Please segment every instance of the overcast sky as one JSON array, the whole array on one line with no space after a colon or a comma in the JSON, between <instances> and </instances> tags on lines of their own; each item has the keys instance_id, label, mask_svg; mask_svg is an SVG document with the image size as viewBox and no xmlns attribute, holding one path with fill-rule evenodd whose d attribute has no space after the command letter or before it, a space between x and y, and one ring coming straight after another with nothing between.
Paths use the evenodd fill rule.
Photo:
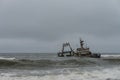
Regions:
<instances>
[{"instance_id":1,"label":"overcast sky","mask_svg":"<svg viewBox=\"0 0 120 80\"><path fill-rule=\"evenodd\" d=\"M17 52L19 53L24 52L28 53L35 52L41 52L39 53L46 52L56 52L60 50L61 50L62 43L68 41L70 42L72 47L75 48L79 47L79 38L81 37L87 44L93 52L120 52L120 1L118 0L0 0L0 53L8 53Z\"/></svg>"}]
</instances>

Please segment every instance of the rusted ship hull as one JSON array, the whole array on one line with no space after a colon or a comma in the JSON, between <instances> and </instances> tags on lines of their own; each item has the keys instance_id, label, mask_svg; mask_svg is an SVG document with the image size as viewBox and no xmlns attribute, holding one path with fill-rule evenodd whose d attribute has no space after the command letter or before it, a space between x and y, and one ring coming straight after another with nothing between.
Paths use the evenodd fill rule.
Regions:
<instances>
[{"instance_id":1,"label":"rusted ship hull","mask_svg":"<svg viewBox=\"0 0 120 80\"><path fill-rule=\"evenodd\" d=\"M101 54L94 54L96 53L89 55L83 54L77 55L76 53L74 54L68 53L70 54L66 53L68 54L64 53L58 53L58 57L86 57L97 58L101 58Z\"/></svg>"}]
</instances>

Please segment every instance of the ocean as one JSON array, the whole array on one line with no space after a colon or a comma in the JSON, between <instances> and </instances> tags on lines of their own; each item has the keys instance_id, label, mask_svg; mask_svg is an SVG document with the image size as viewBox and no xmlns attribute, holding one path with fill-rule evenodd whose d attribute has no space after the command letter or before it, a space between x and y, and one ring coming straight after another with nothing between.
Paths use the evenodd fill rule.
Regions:
<instances>
[{"instance_id":1,"label":"ocean","mask_svg":"<svg viewBox=\"0 0 120 80\"><path fill-rule=\"evenodd\" d=\"M77 57L57 57L57 54L49 53L0 53L0 80L120 80L120 54L102 54L102 57L100 58L95 58Z\"/></svg>"}]
</instances>

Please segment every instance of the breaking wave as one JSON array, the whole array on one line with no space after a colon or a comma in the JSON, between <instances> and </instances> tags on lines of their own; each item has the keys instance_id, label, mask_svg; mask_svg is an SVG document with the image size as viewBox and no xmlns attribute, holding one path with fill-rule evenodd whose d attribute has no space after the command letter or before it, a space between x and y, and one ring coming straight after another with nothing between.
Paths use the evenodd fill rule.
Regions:
<instances>
[{"instance_id":1,"label":"breaking wave","mask_svg":"<svg viewBox=\"0 0 120 80\"><path fill-rule=\"evenodd\" d=\"M13 72L3 73L0 74L0 80L120 80L120 75L119 77L120 72L120 68L119 67L116 67L112 68L100 68L91 70L91 71L84 69L84 71L81 70L77 68L75 70L75 67L72 71L69 69L63 69L57 70L57 72L61 72L61 74L59 74L52 72L55 70L47 70L47 72L48 74L40 76L38 75L30 75L29 73L29 75L25 73L25 76L24 74L20 75L19 76L18 72L14 72L13 74ZM32 71L32 73L36 74L40 74L43 72L39 71ZM53 73L55 74L52 74Z\"/></svg>"},{"instance_id":2,"label":"breaking wave","mask_svg":"<svg viewBox=\"0 0 120 80\"><path fill-rule=\"evenodd\" d=\"M9 68L26 68L24 67L29 68L27 67L32 68L44 68L48 67L46 68L51 67L51 68L53 67L57 67L55 68L59 67L57 68L62 67L75 67L84 66L88 65L86 66L90 65L88 66L95 65L104 65L111 64L109 65L114 64L120 64L120 59L98 59L84 58L80 59L79 57L79 59L75 59L61 60L46 60L48 59L44 60L46 59L36 60L22 59L19 60L15 59L7 58L9 59L0 59L0 67L4 68L8 67Z\"/></svg>"},{"instance_id":3,"label":"breaking wave","mask_svg":"<svg viewBox=\"0 0 120 80\"><path fill-rule=\"evenodd\" d=\"M109 55L105 54L107 55L101 55L102 58L119 58L120 60L120 55Z\"/></svg>"},{"instance_id":4,"label":"breaking wave","mask_svg":"<svg viewBox=\"0 0 120 80\"><path fill-rule=\"evenodd\" d=\"M0 57L0 60L15 60L17 58L12 57L14 58L10 58Z\"/></svg>"},{"instance_id":5,"label":"breaking wave","mask_svg":"<svg viewBox=\"0 0 120 80\"><path fill-rule=\"evenodd\" d=\"M67 67L68 65L69 67L71 66L75 66L89 64L94 64L94 62L86 61L88 62L76 60L75 59L73 60L64 60L60 61L46 60L29 60L25 59L17 60L7 60L1 59L0 62L0 67L50 67L59 66L57 67L62 66L66 67L65 66Z\"/></svg>"}]
</instances>

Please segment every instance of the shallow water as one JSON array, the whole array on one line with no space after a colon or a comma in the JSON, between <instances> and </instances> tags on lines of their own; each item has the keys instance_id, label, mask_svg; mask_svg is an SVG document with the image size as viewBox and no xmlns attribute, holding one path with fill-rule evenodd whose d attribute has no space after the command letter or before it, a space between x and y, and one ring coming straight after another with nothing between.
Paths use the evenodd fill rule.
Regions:
<instances>
[{"instance_id":1,"label":"shallow water","mask_svg":"<svg viewBox=\"0 0 120 80\"><path fill-rule=\"evenodd\" d=\"M114 54L110 55L102 55L102 58L99 59L95 58L86 58L74 57L70 57L58 58L56 54L35 54L37 53L29 54L17 54L13 53L15 54L0 54L0 80L120 80L120 56L119 54L115 55Z\"/></svg>"}]
</instances>

